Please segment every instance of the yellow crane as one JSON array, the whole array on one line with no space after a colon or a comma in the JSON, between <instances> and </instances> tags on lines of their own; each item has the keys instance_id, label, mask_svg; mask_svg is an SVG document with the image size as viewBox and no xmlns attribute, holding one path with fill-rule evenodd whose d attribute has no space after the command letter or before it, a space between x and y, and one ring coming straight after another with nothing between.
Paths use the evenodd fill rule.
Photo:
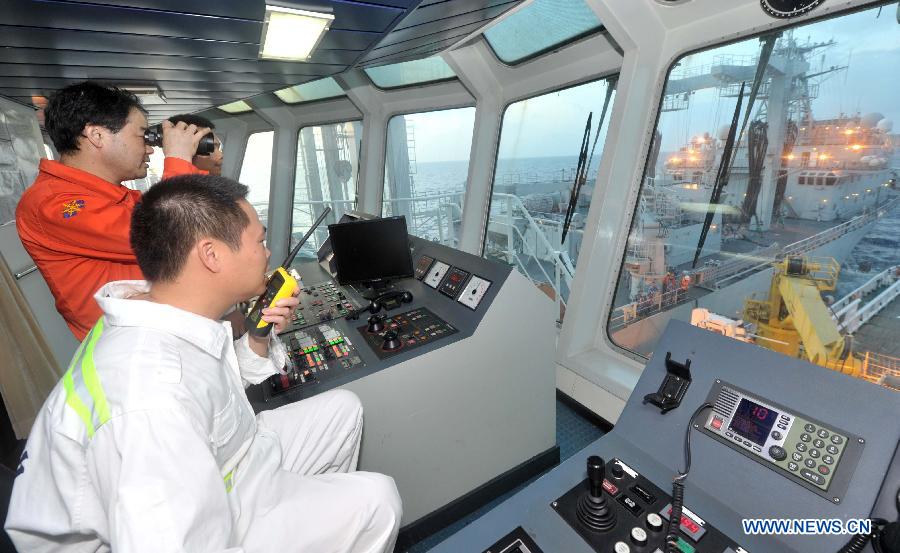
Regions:
<instances>
[{"instance_id":1,"label":"yellow crane","mask_svg":"<svg viewBox=\"0 0 900 553\"><path fill-rule=\"evenodd\" d=\"M776 264L767 300L746 299L744 309L744 320L757 324L757 335L765 339L758 342L761 346L795 357L804 357L815 364L857 377L863 377L863 362L852 354L846 341L821 295L822 291L834 291L841 268L833 258L813 259L801 257L788 257Z\"/></svg>"}]
</instances>

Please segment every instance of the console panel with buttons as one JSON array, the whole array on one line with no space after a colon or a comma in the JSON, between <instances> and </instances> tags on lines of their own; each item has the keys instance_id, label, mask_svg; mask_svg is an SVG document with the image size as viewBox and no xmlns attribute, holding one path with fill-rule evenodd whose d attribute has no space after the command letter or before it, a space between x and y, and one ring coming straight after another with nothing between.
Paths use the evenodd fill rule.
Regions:
<instances>
[{"instance_id":1,"label":"console panel with buttons","mask_svg":"<svg viewBox=\"0 0 900 553\"><path fill-rule=\"evenodd\" d=\"M607 462L596 456L589 456L587 462L587 478L551 503L551 507L598 553L664 552L667 523L672 508L671 496L619 459L614 458ZM720 553L724 551L743 551L738 545L686 506L682 510L678 548L683 553Z\"/></svg>"}]
</instances>

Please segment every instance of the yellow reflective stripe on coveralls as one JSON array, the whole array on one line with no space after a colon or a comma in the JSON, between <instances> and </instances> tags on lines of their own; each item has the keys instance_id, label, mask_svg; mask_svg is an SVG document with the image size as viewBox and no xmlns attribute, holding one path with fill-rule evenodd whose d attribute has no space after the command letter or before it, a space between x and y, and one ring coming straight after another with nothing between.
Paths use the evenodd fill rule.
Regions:
<instances>
[{"instance_id":1,"label":"yellow reflective stripe on coveralls","mask_svg":"<svg viewBox=\"0 0 900 553\"><path fill-rule=\"evenodd\" d=\"M234 468L230 472L223 477L224 483L225 483L226 493L230 493L233 488L233 478Z\"/></svg>"},{"instance_id":2,"label":"yellow reflective stripe on coveralls","mask_svg":"<svg viewBox=\"0 0 900 553\"><path fill-rule=\"evenodd\" d=\"M102 317L86 338L79 348L63 379L64 388L66 392L66 402L76 413L85 425L88 437L92 438L96 428L108 421L110 417L109 406L95 367L93 356L95 345L104 330Z\"/></svg>"}]
</instances>

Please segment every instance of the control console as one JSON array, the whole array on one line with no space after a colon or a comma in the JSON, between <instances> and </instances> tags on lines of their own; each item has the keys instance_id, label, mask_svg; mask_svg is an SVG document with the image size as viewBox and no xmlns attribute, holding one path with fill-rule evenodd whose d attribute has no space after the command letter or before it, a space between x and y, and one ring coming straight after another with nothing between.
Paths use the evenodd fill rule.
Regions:
<instances>
[{"instance_id":1,"label":"control console","mask_svg":"<svg viewBox=\"0 0 900 553\"><path fill-rule=\"evenodd\" d=\"M286 331L294 331L308 326L326 322L343 317L359 307L359 303L350 296L345 289L332 281L329 281L302 288L298 297L300 302L289 327Z\"/></svg>"},{"instance_id":2,"label":"control console","mask_svg":"<svg viewBox=\"0 0 900 553\"><path fill-rule=\"evenodd\" d=\"M895 416L900 405L895 391L673 320L668 325L611 431L433 549L432 553L471 551L498 553L665 553L665 543L672 503L682 506L675 546L680 553L827 553L841 551L874 551L867 543L874 534L881 544L891 541L900 527L888 525L898 517L900 477L900 420ZM643 400L668 379L667 357L692 361L681 405L665 411ZM844 526L845 532L824 531L816 524L872 520L872 533L855 534L854 526ZM786 525L787 530L764 530L766 522Z\"/></svg>"},{"instance_id":3,"label":"control console","mask_svg":"<svg viewBox=\"0 0 900 553\"><path fill-rule=\"evenodd\" d=\"M323 324L316 326L310 326L300 330L283 333L279 336L288 349L288 362L283 375L279 374L271 376L263 388L269 397L294 389L311 387L343 375L352 369L361 369L365 367L364 362L349 339L330 325Z\"/></svg>"},{"instance_id":4,"label":"control console","mask_svg":"<svg viewBox=\"0 0 900 553\"><path fill-rule=\"evenodd\" d=\"M587 478L552 503L551 507L598 553L630 553L634 551L657 553L664 552L667 524L672 508L672 497L618 458L605 463L598 455L587 458ZM683 553L742 553L743 549L684 505L682 512L677 547Z\"/></svg>"},{"instance_id":5,"label":"control console","mask_svg":"<svg viewBox=\"0 0 900 553\"><path fill-rule=\"evenodd\" d=\"M425 345L457 333L457 329L426 308L418 308L389 317L377 314L370 317L367 324L358 328L366 342L379 359L385 359L398 353Z\"/></svg>"}]
</instances>

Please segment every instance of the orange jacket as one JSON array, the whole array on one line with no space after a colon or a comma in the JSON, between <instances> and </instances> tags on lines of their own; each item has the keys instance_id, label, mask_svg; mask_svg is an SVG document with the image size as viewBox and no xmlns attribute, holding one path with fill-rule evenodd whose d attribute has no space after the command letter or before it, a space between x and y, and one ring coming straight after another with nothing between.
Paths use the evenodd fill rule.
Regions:
<instances>
[{"instance_id":1,"label":"orange jacket","mask_svg":"<svg viewBox=\"0 0 900 553\"><path fill-rule=\"evenodd\" d=\"M42 159L36 181L23 194L16 210L16 226L21 241L44 277L56 301L56 307L78 340L83 340L102 313L93 296L100 287L109 282L119 280L144 279L130 245L130 225L132 210L141 197L141 193L55 161ZM165 158L163 178L184 174L205 173L186 161L176 158Z\"/></svg>"}]
</instances>

